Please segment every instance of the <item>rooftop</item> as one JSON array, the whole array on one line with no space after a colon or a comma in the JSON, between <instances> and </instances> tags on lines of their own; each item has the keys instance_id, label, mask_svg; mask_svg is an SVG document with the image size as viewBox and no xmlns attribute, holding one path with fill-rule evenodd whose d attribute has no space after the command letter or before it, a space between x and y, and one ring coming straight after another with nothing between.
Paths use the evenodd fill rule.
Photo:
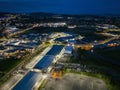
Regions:
<instances>
[{"instance_id":1,"label":"rooftop","mask_svg":"<svg viewBox=\"0 0 120 90\"><path fill-rule=\"evenodd\" d=\"M63 48L65 46L61 45L53 45L53 46L50 50L46 55L51 55L55 56L59 54Z\"/></svg>"},{"instance_id":2,"label":"rooftop","mask_svg":"<svg viewBox=\"0 0 120 90\"><path fill-rule=\"evenodd\" d=\"M35 65L34 69L35 68L43 70L47 69L51 64L54 59L54 56L45 56Z\"/></svg>"},{"instance_id":3,"label":"rooftop","mask_svg":"<svg viewBox=\"0 0 120 90\"><path fill-rule=\"evenodd\" d=\"M30 71L17 85L12 89L15 90L32 90L33 89L35 84L39 81L41 80L42 76L40 73L38 73Z\"/></svg>"}]
</instances>

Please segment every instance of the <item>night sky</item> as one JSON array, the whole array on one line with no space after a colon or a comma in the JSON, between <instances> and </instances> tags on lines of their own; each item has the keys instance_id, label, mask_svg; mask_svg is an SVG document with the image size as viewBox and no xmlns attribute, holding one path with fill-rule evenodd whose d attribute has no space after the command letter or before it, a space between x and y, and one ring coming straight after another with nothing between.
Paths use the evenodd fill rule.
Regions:
<instances>
[{"instance_id":1,"label":"night sky","mask_svg":"<svg viewBox=\"0 0 120 90\"><path fill-rule=\"evenodd\" d=\"M16 12L21 13L38 12L47 12L63 14L120 14L120 0L0 0L0 12Z\"/></svg>"}]
</instances>

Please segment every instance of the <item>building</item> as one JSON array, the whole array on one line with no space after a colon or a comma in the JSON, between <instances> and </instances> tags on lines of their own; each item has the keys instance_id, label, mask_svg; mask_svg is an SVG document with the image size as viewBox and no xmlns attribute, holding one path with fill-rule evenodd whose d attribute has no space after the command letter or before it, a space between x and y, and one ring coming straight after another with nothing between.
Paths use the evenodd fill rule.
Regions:
<instances>
[{"instance_id":1,"label":"building","mask_svg":"<svg viewBox=\"0 0 120 90\"><path fill-rule=\"evenodd\" d=\"M72 54L73 50L73 46L71 45L69 45L65 47L65 52L63 53L68 54Z\"/></svg>"},{"instance_id":2,"label":"building","mask_svg":"<svg viewBox=\"0 0 120 90\"><path fill-rule=\"evenodd\" d=\"M47 69L49 72L49 67L52 63L54 59L54 56L49 56L51 55L47 56L48 55L45 56L36 64L34 68L37 69L38 69L44 72L47 72Z\"/></svg>"},{"instance_id":3,"label":"building","mask_svg":"<svg viewBox=\"0 0 120 90\"><path fill-rule=\"evenodd\" d=\"M28 72L26 76L11 90L34 90L38 84L39 82L39 85L41 80L41 83L43 78L42 74L35 72L29 71L31 72Z\"/></svg>"}]
</instances>

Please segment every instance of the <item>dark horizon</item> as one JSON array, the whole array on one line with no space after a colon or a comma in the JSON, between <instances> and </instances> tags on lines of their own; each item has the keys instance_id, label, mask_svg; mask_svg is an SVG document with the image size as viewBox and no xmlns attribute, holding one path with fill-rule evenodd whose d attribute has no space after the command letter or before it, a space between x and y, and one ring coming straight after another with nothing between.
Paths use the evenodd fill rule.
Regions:
<instances>
[{"instance_id":1,"label":"dark horizon","mask_svg":"<svg viewBox=\"0 0 120 90\"><path fill-rule=\"evenodd\" d=\"M15 14L37 14L35 13L42 14L48 14L61 15L71 15L75 16L73 15L78 16L83 15L87 15L90 16L88 15L97 16L95 15L100 16L120 16L120 14L114 14L110 13L98 14L71 14L67 13L69 14L62 13L48 12L11 12L7 11L9 12L2 12L4 11L0 12L0 13L4 13L8 14L6 13Z\"/></svg>"}]
</instances>

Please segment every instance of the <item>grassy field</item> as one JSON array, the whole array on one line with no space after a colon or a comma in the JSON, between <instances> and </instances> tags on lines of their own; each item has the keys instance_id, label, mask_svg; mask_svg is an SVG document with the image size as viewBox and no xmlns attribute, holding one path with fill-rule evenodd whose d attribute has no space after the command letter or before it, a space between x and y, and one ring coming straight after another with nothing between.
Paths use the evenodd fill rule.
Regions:
<instances>
[{"instance_id":1,"label":"grassy field","mask_svg":"<svg viewBox=\"0 0 120 90\"><path fill-rule=\"evenodd\" d=\"M97 53L107 58L109 58L115 60L120 61L120 49L114 49L112 50L108 50L104 51L106 50L102 51L104 50L99 50Z\"/></svg>"},{"instance_id":2,"label":"grassy field","mask_svg":"<svg viewBox=\"0 0 120 90\"><path fill-rule=\"evenodd\" d=\"M72 59L72 63L79 63L83 65L88 69L92 70L92 71L91 73L87 73L85 72L81 74L83 74L92 76L100 78L101 77L107 84L109 89L107 90L120 90L119 81L119 79L118 79L120 75L119 67L107 62L105 62L101 60L98 58L92 56L88 53L87 52L87 51L80 49L78 49L77 54L78 52L78 56L74 59ZM118 52L120 51L118 50L119 51L115 51L114 50L115 56L117 52L119 54ZM110 51L109 53L111 53Z\"/></svg>"},{"instance_id":3,"label":"grassy field","mask_svg":"<svg viewBox=\"0 0 120 90\"><path fill-rule=\"evenodd\" d=\"M9 71L21 62L22 60L9 59L5 60L4 60L0 62L0 71L4 72L3 73L3 75Z\"/></svg>"},{"instance_id":4,"label":"grassy field","mask_svg":"<svg viewBox=\"0 0 120 90\"><path fill-rule=\"evenodd\" d=\"M48 81L46 80L44 80L38 89L38 90L42 90L44 88Z\"/></svg>"}]
</instances>

